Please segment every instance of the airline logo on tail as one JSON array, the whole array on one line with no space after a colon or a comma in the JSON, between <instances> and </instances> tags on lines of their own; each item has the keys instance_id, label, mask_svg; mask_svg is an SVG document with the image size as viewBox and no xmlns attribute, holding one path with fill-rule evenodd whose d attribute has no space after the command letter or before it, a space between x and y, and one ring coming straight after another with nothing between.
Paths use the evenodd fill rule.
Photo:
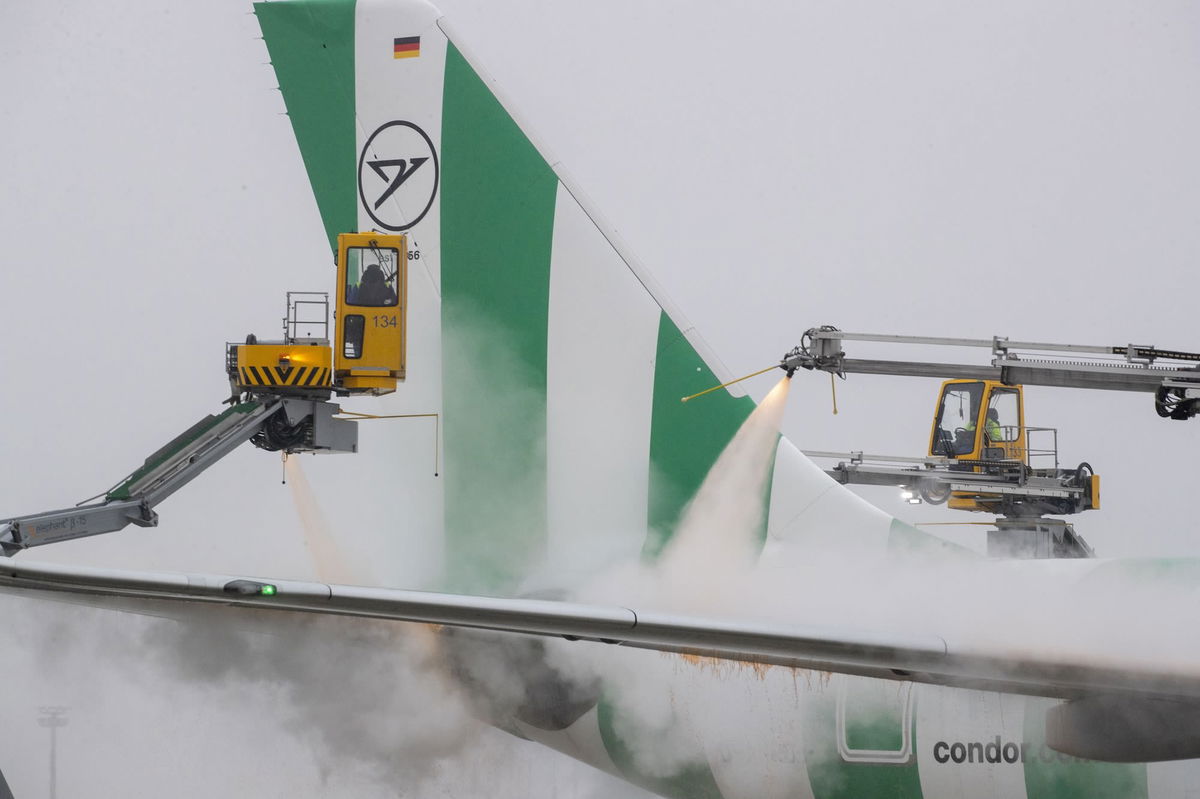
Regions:
<instances>
[{"instance_id":1,"label":"airline logo on tail","mask_svg":"<svg viewBox=\"0 0 1200 799\"><path fill-rule=\"evenodd\" d=\"M367 140L360 154L358 172L358 190L362 206L371 219L387 231L404 231L416 225L428 212L434 201L438 187L439 165L435 148L429 136L418 126L408 121L394 120L381 125Z\"/></svg>"}]
</instances>

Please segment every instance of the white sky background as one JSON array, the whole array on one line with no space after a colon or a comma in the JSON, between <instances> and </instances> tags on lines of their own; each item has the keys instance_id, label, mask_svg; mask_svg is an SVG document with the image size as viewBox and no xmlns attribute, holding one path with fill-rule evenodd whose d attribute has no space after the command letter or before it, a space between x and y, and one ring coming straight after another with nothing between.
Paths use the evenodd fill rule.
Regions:
<instances>
[{"instance_id":1,"label":"white sky background","mask_svg":"<svg viewBox=\"0 0 1200 799\"><path fill-rule=\"evenodd\" d=\"M774 363L811 325L831 323L848 330L1200 349L1194 324L1200 233L1200 48L1200 10L1188 3L909 3L507 2L444 0L441 8L541 135L736 375ZM0 393L0 516L64 506L106 488L225 397L222 342L276 332L286 289L328 289L332 275L323 231L249 3L5 3L0 6L0 136L4 393ZM1064 463L1088 460L1103 476L1103 510L1076 518L1077 528L1104 556L1200 554L1190 519L1194 448L1200 425L1158 419L1149 395L1028 389L1027 421L1059 428ZM245 447L161 507L162 526L41 550L36 557L109 565L309 577L312 570L275 458ZM361 433L363 456L304 462L337 528L352 530L347 553L383 584L422 585L436 572L439 554L420 535L395 533L404 510L362 501L430 466L418 457L396 466L395 451L430 452L430 432L416 425ZM830 416L827 377L800 375L784 431L803 448L922 454L927 444L937 382L855 376L838 386L840 416ZM0 709L23 735L44 736L33 722L35 705L63 702L49 683L33 681L27 695L0 697ZM943 509L901 505L890 488L864 494L890 512L913 521L965 520ZM40 766L3 764L15 786L40 786ZM981 547L983 527L935 528L952 539ZM259 794L288 795L249 763ZM80 787L106 765L96 758L74 773ZM69 737L86 735L84 715L63 735L65 770ZM776 379L767 375L747 385L760 398ZM392 412L413 411L399 395L386 401ZM44 750L31 741L21 755L40 759ZM880 352L855 344L855 357Z\"/></svg>"}]
</instances>

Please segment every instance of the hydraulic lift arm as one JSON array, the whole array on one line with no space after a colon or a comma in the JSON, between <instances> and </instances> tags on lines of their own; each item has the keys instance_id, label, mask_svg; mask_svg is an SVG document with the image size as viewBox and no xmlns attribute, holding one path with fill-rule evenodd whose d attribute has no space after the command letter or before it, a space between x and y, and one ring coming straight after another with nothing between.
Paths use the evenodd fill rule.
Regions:
<instances>
[{"instance_id":1,"label":"hydraulic lift arm","mask_svg":"<svg viewBox=\"0 0 1200 799\"><path fill-rule=\"evenodd\" d=\"M820 370L843 376L850 373L993 380L1009 385L1029 385L1147 392L1154 393L1156 410L1161 417L1188 419L1200 412L1200 353L1163 350L1150 345L1096 346L1008 340L1007 336L979 339L847 333L829 325L808 329L800 345L786 354L779 364L790 376L797 369ZM987 348L993 353L989 364L857 359L847 358L842 345L847 340L900 344Z\"/></svg>"},{"instance_id":2,"label":"hydraulic lift arm","mask_svg":"<svg viewBox=\"0 0 1200 799\"><path fill-rule=\"evenodd\" d=\"M910 503L942 504L954 496L972 497L973 509L996 513L995 529L988 532L988 553L1000 557L1041 557L1074 558L1095 556L1092 547L1064 520L1049 518L1045 514L1074 514L1099 507L1099 479L1086 463L1075 469L1026 469L1019 461L968 462L983 469L962 471L963 461L939 457L911 457L805 450L803 454L814 459L838 459L837 464L824 471L839 483L853 485L893 486L905 489L903 496Z\"/></svg>"},{"instance_id":3,"label":"hydraulic lift arm","mask_svg":"<svg viewBox=\"0 0 1200 799\"><path fill-rule=\"evenodd\" d=\"M231 386L230 409L203 418L145 460L143 465L108 491L74 507L0 520L0 552L10 555L30 547L121 530L130 524L151 528L159 523L154 507L247 440L267 451L343 453L357 452L357 426L354 420L334 417L340 406L327 401L330 396L382 395L394 392L405 377L408 237L371 232L338 234L336 256L336 323L331 347L328 292L288 292L282 340L263 341L251 333L243 343L226 343L225 370Z\"/></svg>"},{"instance_id":4,"label":"hydraulic lift arm","mask_svg":"<svg viewBox=\"0 0 1200 799\"><path fill-rule=\"evenodd\" d=\"M1027 426L1024 420L1023 385L1152 392L1158 415L1183 420L1200 413L1200 354L1165 350L1143 345L1105 347L1010 340L1002 337L971 339L847 333L829 325L806 330L800 345L786 354L778 365L791 377L797 369L819 370L843 377L850 373L929 377L944 379L936 407L927 456L920 458L806 451L810 457L839 461L825 472L842 484L898 486L909 503L947 504L952 509L995 514L994 529L988 531L988 554L1004 557L1092 557L1095 553L1068 522L1050 517L1100 508L1100 479L1086 462L1071 470L1059 467L1056 429ZM846 340L908 345L947 346L991 349L991 363L975 364L934 361L849 359L842 346ZM1031 435L1042 436L1035 448Z\"/></svg>"},{"instance_id":5,"label":"hydraulic lift arm","mask_svg":"<svg viewBox=\"0 0 1200 799\"><path fill-rule=\"evenodd\" d=\"M220 414L209 415L148 457L142 466L92 503L0 521L0 549L8 556L27 548L73 539L118 531L131 524L143 527L157 526L158 516L153 508L247 440L267 450L353 452L357 450L357 429L354 421L333 418L339 406L320 400L260 396L236 404Z\"/></svg>"}]
</instances>

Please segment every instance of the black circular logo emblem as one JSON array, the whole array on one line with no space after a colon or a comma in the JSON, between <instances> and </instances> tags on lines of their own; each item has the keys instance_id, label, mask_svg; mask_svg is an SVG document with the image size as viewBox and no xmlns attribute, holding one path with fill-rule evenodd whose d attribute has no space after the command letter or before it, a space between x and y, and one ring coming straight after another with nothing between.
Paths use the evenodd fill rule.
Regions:
<instances>
[{"instance_id":1,"label":"black circular logo emblem","mask_svg":"<svg viewBox=\"0 0 1200 799\"><path fill-rule=\"evenodd\" d=\"M375 130L367 140L360 155L358 167L358 192L363 207L372 220L386 230L405 231L417 224L431 208L438 188L439 166L433 143L423 130L411 122L397 120L386 123Z\"/></svg>"}]
</instances>

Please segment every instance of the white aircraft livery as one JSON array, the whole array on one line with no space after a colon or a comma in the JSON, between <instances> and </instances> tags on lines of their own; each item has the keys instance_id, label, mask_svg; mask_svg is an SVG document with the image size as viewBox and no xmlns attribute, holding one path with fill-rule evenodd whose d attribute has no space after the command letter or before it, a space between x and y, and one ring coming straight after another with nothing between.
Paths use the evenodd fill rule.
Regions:
<instances>
[{"instance_id":1,"label":"white aircraft livery","mask_svg":"<svg viewBox=\"0 0 1200 799\"><path fill-rule=\"evenodd\" d=\"M733 386L680 403L731 376L542 141L536 139L446 19L421 0L283 0L254 6L331 246L341 232L370 231L408 235L406 375L399 391L441 414L441 477L410 515L433 522L444 544L444 593L205 575L152 574L44 565L18 558L0 560L0 585L11 591L84 593L92 603L136 601L169 611L183 603L400 620L437 624L444 661L487 721L663 796L684 799L944 799L1123 799L1195 797L1200 777L1200 665L1184 631L1200 582L1200 563L1187 560L1009 562L985 559L890 517L834 482L777 431L789 384L785 379L760 406ZM1140 617L1146 624L1117 626L1106 613ZM895 596L895 608L865 602L871 596Z\"/></svg>"}]
</instances>

